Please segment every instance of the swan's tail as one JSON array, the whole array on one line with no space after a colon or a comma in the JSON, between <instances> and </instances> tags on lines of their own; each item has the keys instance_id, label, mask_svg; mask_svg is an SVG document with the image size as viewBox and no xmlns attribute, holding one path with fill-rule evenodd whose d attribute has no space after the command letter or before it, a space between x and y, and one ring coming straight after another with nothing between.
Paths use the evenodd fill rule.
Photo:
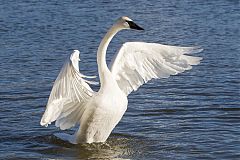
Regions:
<instances>
[{"instance_id":1,"label":"swan's tail","mask_svg":"<svg viewBox=\"0 0 240 160\"><path fill-rule=\"evenodd\" d=\"M77 142L75 136L73 135L68 134L64 133L56 133L53 135L64 141L67 141L73 144L77 144Z\"/></svg>"}]
</instances>

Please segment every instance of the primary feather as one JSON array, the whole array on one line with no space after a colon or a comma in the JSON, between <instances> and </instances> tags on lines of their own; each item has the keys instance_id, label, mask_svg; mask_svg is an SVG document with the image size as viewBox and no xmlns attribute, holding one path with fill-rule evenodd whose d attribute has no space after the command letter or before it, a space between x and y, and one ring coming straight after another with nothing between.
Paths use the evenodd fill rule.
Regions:
<instances>
[{"instance_id":1,"label":"primary feather","mask_svg":"<svg viewBox=\"0 0 240 160\"><path fill-rule=\"evenodd\" d=\"M143 84L154 78L167 78L171 75L175 75L184 71L192 68L191 65L195 65L199 64L202 58L198 57L191 56L185 55L187 54L196 53L202 51L202 49L198 47L182 47L165 45L153 43L137 42L128 42L123 45L113 59L111 63L111 71L117 82L122 91L127 95L136 90Z\"/></svg>"},{"instance_id":2,"label":"primary feather","mask_svg":"<svg viewBox=\"0 0 240 160\"><path fill-rule=\"evenodd\" d=\"M96 83L91 81L87 81L83 78L90 78L84 75L79 72L79 50L74 50L70 57L66 62L62 68L57 78L54 83L47 105L46 110L41 120L40 124L46 126L52 122L56 120L56 126L61 128L62 130L67 129L74 126L75 124L79 123L79 121L85 108L86 103L93 94L94 92L87 83L95 84Z\"/></svg>"}]
</instances>

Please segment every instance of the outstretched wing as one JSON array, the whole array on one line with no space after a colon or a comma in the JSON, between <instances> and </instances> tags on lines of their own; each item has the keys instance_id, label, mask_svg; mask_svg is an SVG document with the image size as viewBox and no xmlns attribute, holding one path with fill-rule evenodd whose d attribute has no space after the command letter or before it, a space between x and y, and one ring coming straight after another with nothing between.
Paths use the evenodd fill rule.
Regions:
<instances>
[{"instance_id":1,"label":"outstretched wing","mask_svg":"<svg viewBox=\"0 0 240 160\"><path fill-rule=\"evenodd\" d=\"M171 75L175 75L184 71L192 68L191 65L196 65L200 63L201 57L197 57L185 55L186 54L196 53L202 51L202 49L198 47L181 47L165 45L153 43L135 42L126 42L120 49L113 59L111 63L111 71L117 82L121 90L127 95L136 90L143 84L154 78L167 78Z\"/></svg>"},{"instance_id":2,"label":"outstretched wing","mask_svg":"<svg viewBox=\"0 0 240 160\"><path fill-rule=\"evenodd\" d=\"M85 104L94 93L94 92L87 83L95 84L95 82L88 81L82 78L94 78L90 77L84 75L79 72L79 68L78 64L79 58L79 50L74 50L70 57L62 68L54 84L51 92L48 101L45 112L42 117L40 124L46 126L52 122L56 121L55 125L63 130L72 127L77 123L79 123L80 119L85 108Z\"/></svg>"}]
</instances>

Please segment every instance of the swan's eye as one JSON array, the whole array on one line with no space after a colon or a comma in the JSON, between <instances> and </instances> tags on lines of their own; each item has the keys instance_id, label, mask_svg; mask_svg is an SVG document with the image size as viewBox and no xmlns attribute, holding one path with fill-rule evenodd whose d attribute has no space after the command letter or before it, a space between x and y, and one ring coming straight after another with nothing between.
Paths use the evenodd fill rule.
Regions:
<instances>
[{"instance_id":1,"label":"swan's eye","mask_svg":"<svg viewBox=\"0 0 240 160\"><path fill-rule=\"evenodd\" d=\"M131 28L130 27L130 26L128 22L124 22L124 26L127 27Z\"/></svg>"}]
</instances>

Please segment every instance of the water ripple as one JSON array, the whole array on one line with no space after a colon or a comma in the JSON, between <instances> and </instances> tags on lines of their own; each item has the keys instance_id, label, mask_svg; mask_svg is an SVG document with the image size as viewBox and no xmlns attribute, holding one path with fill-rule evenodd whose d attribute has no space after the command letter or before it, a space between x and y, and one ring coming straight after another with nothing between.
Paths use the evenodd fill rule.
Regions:
<instances>
[{"instance_id":1,"label":"water ripple","mask_svg":"<svg viewBox=\"0 0 240 160\"><path fill-rule=\"evenodd\" d=\"M41 0L37 1L9 1L0 1L0 99L0 159L135 159L240 159L240 142L239 138L240 132L240 83L239 30L239 1L230 0L210 1L193 1L187 0L175 1L162 0L161 3L156 1L119 1L115 2L109 1L56 1ZM99 42L106 31L117 17L127 15L135 20L145 28L145 32L137 32L123 31L114 38L108 49L107 62L110 62L113 55L125 41L137 41L156 42L165 44L190 46L195 45L204 47L204 51L196 55L203 57L202 63L191 70L167 79L153 80L139 88L139 90L129 95L129 105L126 113L121 121L114 130L107 142L102 144L82 145L72 145L55 138L53 134L61 131L52 125L47 128L41 127L39 123L54 81L68 54L74 49L79 49L81 53L81 60L80 66L83 73L89 75L97 75L96 52ZM95 86L93 90L98 90L99 86ZM66 132L73 134L72 129Z\"/></svg>"}]
</instances>

